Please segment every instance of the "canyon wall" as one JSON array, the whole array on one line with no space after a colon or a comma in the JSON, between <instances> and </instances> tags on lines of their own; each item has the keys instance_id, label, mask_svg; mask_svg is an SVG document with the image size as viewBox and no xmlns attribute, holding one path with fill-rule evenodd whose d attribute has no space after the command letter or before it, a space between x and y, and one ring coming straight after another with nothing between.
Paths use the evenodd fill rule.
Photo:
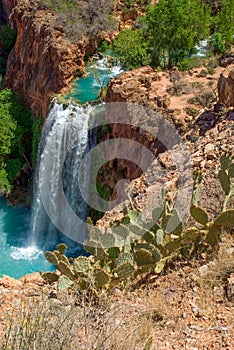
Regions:
<instances>
[{"instance_id":1,"label":"canyon wall","mask_svg":"<svg viewBox=\"0 0 234 350\"><path fill-rule=\"evenodd\" d=\"M125 153L121 159L114 159L104 166L99 173L99 180L102 188L105 188L107 193L111 193L111 199L116 199L116 190L115 185L121 179L133 180L142 175L142 169L134 162L137 158L142 165L145 161L144 146L156 156L160 153L165 151L165 147L162 142L158 139L156 130L160 127L169 140L173 140L174 129L172 130L169 126L165 129L166 118L160 118L159 114L166 113L168 107L170 103L169 99L165 96L159 97L157 88L160 84L161 79L157 71L150 67L142 67L132 71L124 72L117 77L111 80L108 86L106 98L107 105L106 112L107 121L110 115L111 117L110 121L116 121L112 125L107 135L101 131L105 139L117 139L119 138L133 140L144 147L137 149L128 146ZM123 122L119 123L118 122L120 116ZM133 161L126 160L125 155Z\"/></svg>"},{"instance_id":2,"label":"canyon wall","mask_svg":"<svg viewBox=\"0 0 234 350\"><path fill-rule=\"evenodd\" d=\"M45 118L49 107L50 98L56 94L63 93L67 93L71 88L74 77L82 75L85 71L84 66L84 57L87 52L96 48L99 43L93 43L94 47L90 47L89 39L85 39L76 43L70 42L66 37L62 26L55 26L55 15L48 10L41 9L37 3L32 1L20 0L12 2L11 0L3 0L3 5L9 22L12 27L16 27L17 31L17 37L15 45L9 56L5 80L5 86L13 89L22 92L25 102L32 110L35 115L40 115L40 111Z\"/></svg>"}]
</instances>

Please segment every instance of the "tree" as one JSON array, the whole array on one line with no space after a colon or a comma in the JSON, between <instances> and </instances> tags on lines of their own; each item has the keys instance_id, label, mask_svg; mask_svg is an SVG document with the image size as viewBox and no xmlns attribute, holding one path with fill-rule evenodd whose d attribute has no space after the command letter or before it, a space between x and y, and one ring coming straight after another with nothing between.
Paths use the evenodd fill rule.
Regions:
<instances>
[{"instance_id":1,"label":"tree","mask_svg":"<svg viewBox=\"0 0 234 350\"><path fill-rule=\"evenodd\" d=\"M113 43L113 50L117 55L123 68L129 69L133 69L149 63L148 48L148 44L145 37L144 37L142 29L130 30L132 29L128 29L120 32L118 36Z\"/></svg>"},{"instance_id":2,"label":"tree","mask_svg":"<svg viewBox=\"0 0 234 350\"><path fill-rule=\"evenodd\" d=\"M168 66L170 67L177 64L182 59L186 57L190 57L196 44L207 36L209 32L210 16L210 8L201 1L199 0L160 0L158 4L154 5L148 6L146 12L146 22L148 26L149 37L152 54L152 65L155 66L161 65L165 67Z\"/></svg>"},{"instance_id":3,"label":"tree","mask_svg":"<svg viewBox=\"0 0 234 350\"><path fill-rule=\"evenodd\" d=\"M40 0L39 2L40 6L49 8L56 14L55 24L64 27L64 31L71 41L79 41L82 37L87 36L92 39L96 40L98 35L103 37L108 32L113 32L116 28L116 21L113 15L112 15L114 7L114 0L88 0L84 1L70 0Z\"/></svg>"},{"instance_id":4,"label":"tree","mask_svg":"<svg viewBox=\"0 0 234 350\"><path fill-rule=\"evenodd\" d=\"M223 44L224 48L223 51L230 49L232 44L233 44L234 28L234 1L232 0L224 0L221 9L217 15L214 19L214 33L213 37L216 38L218 34L219 38L223 40ZM217 53L221 53L223 52L219 52Z\"/></svg>"},{"instance_id":5,"label":"tree","mask_svg":"<svg viewBox=\"0 0 234 350\"><path fill-rule=\"evenodd\" d=\"M31 158L31 151L32 147L31 143L32 125L31 114L28 108L24 107L19 96L9 89L0 90L0 165L0 193L8 192L15 177L19 175L22 167L26 168L30 166L26 160Z\"/></svg>"},{"instance_id":6,"label":"tree","mask_svg":"<svg viewBox=\"0 0 234 350\"><path fill-rule=\"evenodd\" d=\"M8 154L9 156L11 149L12 141L14 137L14 132L16 128L16 124L13 120L10 114L9 109L10 105L7 101L5 105L1 103L1 97L0 99L0 131L1 129L0 136L0 193L2 193L9 190L10 189L10 185L7 178L7 173L5 168L6 166L6 158Z\"/></svg>"}]
</instances>

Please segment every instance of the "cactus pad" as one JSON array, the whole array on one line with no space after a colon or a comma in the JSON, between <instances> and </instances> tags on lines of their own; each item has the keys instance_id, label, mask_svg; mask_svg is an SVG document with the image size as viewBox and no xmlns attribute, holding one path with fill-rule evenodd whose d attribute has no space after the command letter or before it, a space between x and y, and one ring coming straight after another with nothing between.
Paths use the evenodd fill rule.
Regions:
<instances>
[{"instance_id":1,"label":"cactus pad","mask_svg":"<svg viewBox=\"0 0 234 350\"><path fill-rule=\"evenodd\" d=\"M73 284L72 280L71 280L66 276L60 276L58 284L58 288L61 292L62 291L66 289Z\"/></svg>"},{"instance_id":2,"label":"cactus pad","mask_svg":"<svg viewBox=\"0 0 234 350\"><path fill-rule=\"evenodd\" d=\"M116 272L120 280L121 279L126 279L130 277L133 273L135 270L134 266L130 263L127 262L117 267L113 272Z\"/></svg>"},{"instance_id":3,"label":"cactus pad","mask_svg":"<svg viewBox=\"0 0 234 350\"><path fill-rule=\"evenodd\" d=\"M46 273L42 273L41 277L48 283L52 283L58 281L59 277L56 273L52 272L44 272Z\"/></svg>"},{"instance_id":4,"label":"cactus pad","mask_svg":"<svg viewBox=\"0 0 234 350\"><path fill-rule=\"evenodd\" d=\"M56 266L58 266L59 262L55 254L55 253L48 251L45 253L45 256L47 260L47 261Z\"/></svg>"},{"instance_id":5,"label":"cactus pad","mask_svg":"<svg viewBox=\"0 0 234 350\"><path fill-rule=\"evenodd\" d=\"M98 289L103 287L110 281L110 277L109 276L104 270L100 269L95 269L94 272L94 277L95 285Z\"/></svg>"},{"instance_id":6,"label":"cactus pad","mask_svg":"<svg viewBox=\"0 0 234 350\"><path fill-rule=\"evenodd\" d=\"M116 259L118 258L120 254L120 250L119 247L111 247L113 248L109 248L107 251L107 253L110 259Z\"/></svg>"},{"instance_id":7,"label":"cactus pad","mask_svg":"<svg viewBox=\"0 0 234 350\"><path fill-rule=\"evenodd\" d=\"M231 227L234 226L234 209L230 209L222 213L215 219L214 224L214 225L223 226L227 226Z\"/></svg>"},{"instance_id":8,"label":"cactus pad","mask_svg":"<svg viewBox=\"0 0 234 350\"><path fill-rule=\"evenodd\" d=\"M66 276L70 279L73 280L75 277L75 275L72 270L70 266L64 262L62 261L60 261L58 265L58 269L60 270L62 274Z\"/></svg>"},{"instance_id":9,"label":"cactus pad","mask_svg":"<svg viewBox=\"0 0 234 350\"><path fill-rule=\"evenodd\" d=\"M115 246L115 239L114 235L108 232L106 232L102 234L100 238L101 243L103 248L110 248Z\"/></svg>"},{"instance_id":10,"label":"cactus pad","mask_svg":"<svg viewBox=\"0 0 234 350\"><path fill-rule=\"evenodd\" d=\"M153 232L149 231L148 231L143 235L143 239L147 242L150 243L154 243L155 241L155 234Z\"/></svg>"},{"instance_id":11,"label":"cactus pad","mask_svg":"<svg viewBox=\"0 0 234 350\"><path fill-rule=\"evenodd\" d=\"M229 193L230 189L230 179L229 177L224 170L220 170L218 174L219 179L223 190L226 195Z\"/></svg>"},{"instance_id":12,"label":"cactus pad","mask_svg":"<svg viewBox=\"0 0 234 350\"><path fill-rule=\"evenodd\" d=\"M57 250L55 250L54 253L56 256L58 260L58 261L62 261L68 264L69 266L69 261L67 257L63 254L61 253Z\"/></svg>"},{"instance_id":13,"label":"cactus pad","mask_svg":"<svg viewBox=\"0 0 234 350\"><path fill-rule=\"evenodd\" d=\"M133 264L133 256L129 253L122 253L119 257L117 261L117 267L118 267L124 264L128 263Z\"/></svg>"},{"instance_id":14,"label":"cactus pad","mask_svg":"<svg viewBox=\"0 0 234 350\"><path fill-rule=\"evenodd\" d=\"M83 256L79 256L79 257L73 260L74 268L74 269L76 273L84 273L84 274L90 270L91 269L91 265L89 259Z\"/></svg>"},{"instance_id":15,"label":"cactus pad","mask_svg":"<svg viewBox=\"0 0 234 350\"><path fill-rule=\"evenodd\" d=\"M193 205L192 205L190 210L191 214L195 220L199 223L204 226L206 226L208 222L208 214L201 208L197 206Z\"/></svg>"},{"instance_id":16,"label":"cactus pad","mask_svg":"<svg viewBox=\"0 0 234 350\"><path fill-rule=\"evenodd\" d=\"M144 266L150 264L152 264L154 260L151 252L145 249L142 248L134 252L134 258L138 266Z\"/></svg>"},{"instance_id":17,"label":"cactus pad","mask_svg":"<svg viewBox=\"0 0 234 350\"><path fill-rule=\"evenodd\" d=\"M62 254L64 254L67 248L66 244L62 243L60 244L58 244L57 247L58 251Z\"/></svg>"}]
</instances>

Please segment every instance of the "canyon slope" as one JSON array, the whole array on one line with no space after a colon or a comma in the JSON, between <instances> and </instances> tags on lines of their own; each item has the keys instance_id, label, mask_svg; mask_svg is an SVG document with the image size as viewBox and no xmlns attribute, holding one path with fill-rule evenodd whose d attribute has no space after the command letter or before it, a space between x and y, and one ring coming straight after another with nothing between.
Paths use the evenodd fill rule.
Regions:
<instances>
[{"instance_id":1,"label":"canyon slope","mask_svg":"<svg viewBox=\"0 0 234 350\"><path fill-rule=\"evenodd\" d=\"M234 117L233 108L234 86L233 81L234 65L230 64L226 67L220 66L218 62L213 74L209 74L205 66L185 72L180 72L175 68L165 72L159 72L149 67L143 67L129 72L125 72L112 80L109 85L106 98L108 102L127 102L141 105L151 110L165 118L180 135L190 154L191 165L194 171L202 174L202 184L203 192L199 203L209 214L212 218L220 212L220 204L223 199L223 193L218 179L219 159L221 154L234 154L233 123ZM148 136L139 138L139 131L127 125L123 126L117 124L113 126L112 134L115 138L124 137L136 140L152 150L152 145L158 152L157 161L153 162L146 173L141 173L138 168L138 177L130 178L129 190L132 196L135 208L141 211L146 203L148 198L153 195L157 196L160 181L167 191L170 204L174 203L178 189L179 174L174 167L172 158L173 152L164 148L160 144L156 144L156 137ZM97 225L108 227L110 223L122 219L124 215L122 205L105 213L104 217L99 221ZM109 164L109 172L115 174L122 169L125 174L135 174L135 165L121 160ZM100 179L103 187L114 186L114 182L112 177L105 178L105 170ZM189 181L183 185L189 187ZM163 178L159 175L163 172Z\"/></svg>"}]
</instances>

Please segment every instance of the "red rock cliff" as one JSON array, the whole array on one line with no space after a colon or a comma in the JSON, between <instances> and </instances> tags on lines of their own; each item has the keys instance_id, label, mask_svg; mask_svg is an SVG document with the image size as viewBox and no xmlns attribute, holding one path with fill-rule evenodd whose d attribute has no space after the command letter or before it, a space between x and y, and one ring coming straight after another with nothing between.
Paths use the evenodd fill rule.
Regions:
<instances>
[{"instance_id":1,"label":"red rock cliff","mask_svg":"<svg viewBox=\"0 0 234 350\"><path fill-rule=\"evenodd\" d=\"M9 16L9 23L17 27L17 37L15 45L8 59L5 86L22 92L24 97L25 102L32 110L35 115L42 113L45 118L50 99L55 93L67 93L70 89L73 78L84 73L84 57L86 52L90 49L88 40L76 43L72 43L66 39L64 32L62 27L56 27L54 23L55 17L51 12L39 9L34 1L18 0L13 7L14 2L8 0L3 0L3 4L5 11Z\"/></svg>"}]
</instances>

